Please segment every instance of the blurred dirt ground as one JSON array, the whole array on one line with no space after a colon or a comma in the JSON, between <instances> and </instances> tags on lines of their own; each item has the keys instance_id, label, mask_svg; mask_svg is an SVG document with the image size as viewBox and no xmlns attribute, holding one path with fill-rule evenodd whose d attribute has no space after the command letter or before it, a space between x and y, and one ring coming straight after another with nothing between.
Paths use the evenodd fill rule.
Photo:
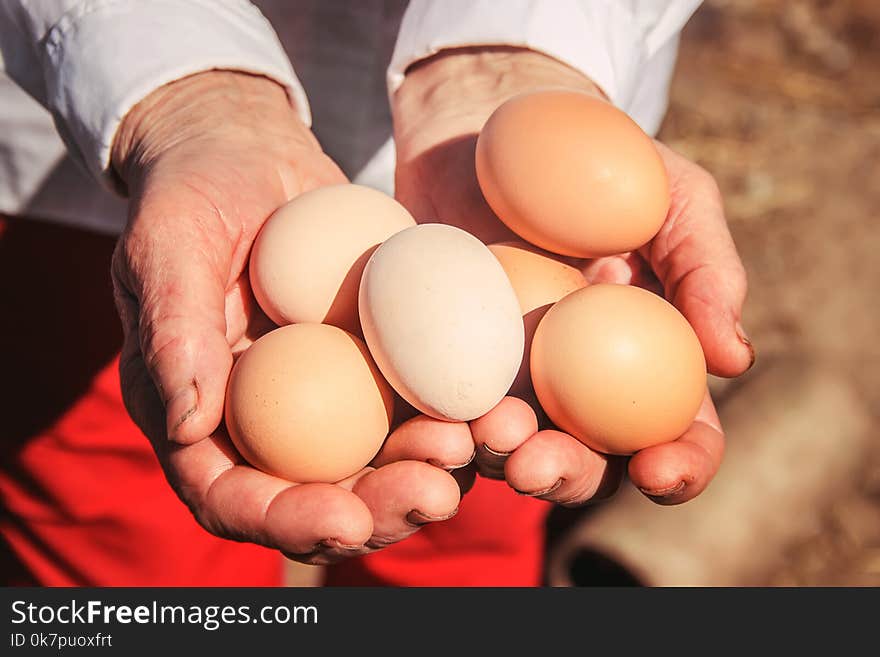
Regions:
<instances>
[{"instance_id":1,"label":"blurred dirt ground","mask_svg":"<svg viewBox=\"0 0 880 657\"><path fill-rule=\"evenodd\" d=\"M724 194L729 223L749 274L750 292L743 321L761 357L780 352L816 353L843 366L867 400L874 418L880 418L880 307L876 288L880 280L880 29L880 3L875 0L707 0L684 30L669 112L659 137L715 174ZM880 585L880 449L875 449L854 481L853 493L830 503L824 528L802 544L792 547L788 564L768 574L766 585Z\"/></svg>"}]
</instances>

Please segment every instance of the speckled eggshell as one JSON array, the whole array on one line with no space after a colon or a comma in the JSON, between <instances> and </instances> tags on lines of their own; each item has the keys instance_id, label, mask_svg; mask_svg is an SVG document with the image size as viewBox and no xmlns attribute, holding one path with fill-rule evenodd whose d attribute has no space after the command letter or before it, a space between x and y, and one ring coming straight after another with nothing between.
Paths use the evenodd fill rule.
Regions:
<instances>
[{"instance_id":1,"label":"speckled eggshell","mask_svg":"<svg viewBox=\"0 0 880 657\"><path fill-rule=\"evenodd\" d=\"M329 325L303 323L278 328L258 339L236 361L228 381L225 412L226 426L235 447L251 465L268 473L296 482L336 482L356 473L371 461L387 436L393 412L393 392L379 372L362 341L346 331Z\"/></svg>"},{"instance_id":2,"label":"speckled eggshell","mask_svg":"<svg viewBox=\"0 0 880 657\"><path fill-rule=\"evenodd\" d=\"M648 447L678 439L693 422L706 392L706 363L699 340L684 316L664 299L644 289L625 285L597 284L571 293L550 308L541 321L535 334L530 357L532 381L541 406L553 422L591 448L604 453L626 455Z\"/></svg>"},{"instance_id":3,"label":"speckled eggshell","mask_svg":"<svg viewBox=\"0 0 880 657\"><path fill-rule=\"evenodd\" d=\"M569 293L586 286L586 281L581 271L567 263L560 257L523 242L510 241L489 245L489 248L502 265L517 296L524 321L525 343L524 355L520 369L509 393L532 403L536 401L530 378L529 357L534 333L541 319L550 307Z\"/></svg>"},{"instance_id":4,"label":"speckled eggshell","mask_svg":"<svg viewBox=\"0 0 880 657\"><path fill-rule=\"evenodd\" d=\"M574 90L548 90L520 94L505 102L490 116L479 135L476 148L476 171L479 185L488 204L503 222L520 237L551 252L581 258L603 256L631 251L647 243L657 232L666 218L670 200L666 169L652 140L629 116L606 101Z\"/></svg>"},{"instance_id":5,"label":"speckled eggshell","mask_svg":"<svg viewBox=\"0 0 880 657\"><path fill-rule=\"evenodd\" d=\"M341 184L318 188L298 196L278 209L265 223L256 239L250 256L249 277L258 304L277 325L300 322L328 323L359 334L357 304L358 287L365 263L377 245L398 231L416 224L406 209L392 198L374 189L354 184Z\"/></svg>"},{"instance_id":6,"label":"speckled eggshell","mask_svg":"<svg viewBox=\"0 0 880 657\"><path fill-rule=\"evenodd\" d=\"M524 347L524 332L519 303L503 268L488 248L472 235L455 227L439 224L423 224L397 233L382 244L370 258L361 281L359 304L361 322L366 342L384 376L404 399L422 412L439 419L465 421L480 417L497 404L508 391L519 369Z\"/></svg>"}]
</instances>

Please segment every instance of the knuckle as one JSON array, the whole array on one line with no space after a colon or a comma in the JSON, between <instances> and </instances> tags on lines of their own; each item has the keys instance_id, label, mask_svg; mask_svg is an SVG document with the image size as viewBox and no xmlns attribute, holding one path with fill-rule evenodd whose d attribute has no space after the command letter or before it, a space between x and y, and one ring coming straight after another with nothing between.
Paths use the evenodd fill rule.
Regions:
<instances>
[{"instance_id":1,"label":"knuckle","mask_svg":"<svg viewBox=\"0 0 880 657\"><path fill-rule=\"evenodd\" d=\"M191 349L191 342L186 336L181 325L185 321L179 317L155 318L145 317L142 312L138 328L140 345L144 361L150 371L156 373L162 369L162 365L171 360L180 361L189 357Z\"/></svg>"},{"instance_id":2,"label":"knuckle","mask_svg":"<svg viewBox=\"0 0 880 657\"><path fill-rule=\"evenodd\" d=\"M141 350L148 370L156 375L156 382L160 389L163 398L167 403L168 399L164 396L167 391L161 389L162 385L161 376L158 376L163 369L164 363L172 361L180 361L188 351L188 341L182 335L175 333L174 329L164 324L157 326L150 322L141 325Z\"/></svg>"}]
</instances>

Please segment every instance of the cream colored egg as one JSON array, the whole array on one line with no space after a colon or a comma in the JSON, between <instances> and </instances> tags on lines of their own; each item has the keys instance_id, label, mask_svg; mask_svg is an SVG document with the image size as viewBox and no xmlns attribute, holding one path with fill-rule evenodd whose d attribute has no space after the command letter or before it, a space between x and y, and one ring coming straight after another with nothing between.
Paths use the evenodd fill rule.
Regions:
<instances>
[{"instance_id":1,"label":"cream colored egg","mask_svg":"<svg viewBox=\"0 0 880 657\"><path fill-rule=\"evenodd\" d=\"M371 188L353 184L343 184L318 188L298 196L280 208L267 220L256 239L250 256L249 275L254 294L261 308L278 325L300 322L314 322L331 324L359 334L357 311L357 292L365 263L377 245L395 233L416 224L409 212L393 198Z\"/></svg>"},{"instance_id":2,"label":"cream colored egg","mask_svg":"<svg viewBox=\"0 0 880 657\"><path fill-rule=\"evenodd\" d=\"M572 292L549 309L537 328L530 355L532 380L541 406L555 424L598 452L624 455L679 438L692 423L704 398L707 382L705 358L699 341L693 329L681 313L664 299L644 289L625 285L598 284Z\"/></svg>"},{"instance_id":3,"label":"cream colored egg","mask_svg":"<svg viewBox=\"0 0 880 657\"><path fill-rule=\"evenodd\" d=\"M523 316L525 335L525 348L522 364L509 393L531 403L536 403L530 377L529 358L534 333L541 319L550 307L569 293L586 286L587 282L580 270L567 263L564 257L555 255L523 242L511 241L490 245L489 248L502 265L518 298Z\"/></svg>"},{"instance_id":4,"label":"cream colored egg","mask_svg":"<svg viewBox=\"0 0 880 657\"><path fill-rule=\"evenodd\" d=\"M524 347L523 323L517 298L502 267L489 249L472 235L458 228L439 224L425 224L401 231L383 243L370 258L361 281L359 308L364 337L382 373L404 399L422 412L439 419L465 421L480 417L498 403L508 391L519 369Z\"/></svg>"},{"instance_id":5,"label":"cream colored egg","mask_svg":"<svg viewBox=\"0 0 880 657\"><path fill-rule=\"evenodd\" d=\"M226 426L234 445L246 460L258 469L295 482L336 482L356 473L369 463L383 444L393 415L393 393L374 364L363 342L349 333L329 325L303 323L278 328L260 338L241 355L233 367L227 387L225 414Z\"/></svg>"}]
</instances>

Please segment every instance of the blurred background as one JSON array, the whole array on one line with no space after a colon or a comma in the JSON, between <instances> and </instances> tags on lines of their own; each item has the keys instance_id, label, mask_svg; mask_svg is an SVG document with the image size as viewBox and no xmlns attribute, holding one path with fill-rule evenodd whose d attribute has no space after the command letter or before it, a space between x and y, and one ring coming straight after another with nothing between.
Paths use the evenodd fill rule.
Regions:
<instances>
[{"instance_id":1,"label":"blurred background","mask_svg":"<svg viewBox=\"0 0 880 657\"><path fill-rule=\"evenodd\" d=\"M722 470L705 495L679 509L659 508L626 493L595 509L553 514L549 582L559 585L605 583L880 586L880 352L880 307L876 288L880 279L880 4L874 0L707 0L684 29L669 110L659 138L715 174L724 195L729 224L749 275L750 289L743 322L758 351L756 368L737 382L712 381L712 388L728 433L728 450Z\"/></svg>"}]
</instances>

